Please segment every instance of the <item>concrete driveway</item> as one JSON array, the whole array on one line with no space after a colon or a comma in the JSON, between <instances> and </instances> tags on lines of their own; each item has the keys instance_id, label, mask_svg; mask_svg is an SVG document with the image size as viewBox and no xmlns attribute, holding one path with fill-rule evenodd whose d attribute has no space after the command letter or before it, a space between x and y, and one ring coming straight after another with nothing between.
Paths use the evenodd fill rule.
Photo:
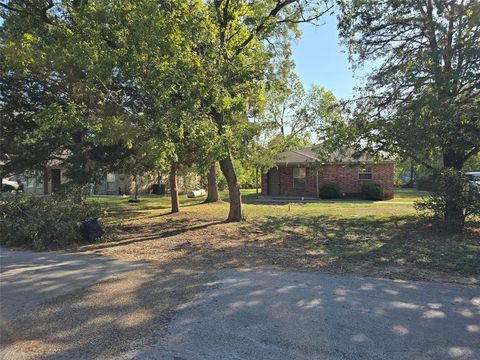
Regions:
<instances>
[{"instance_id":1,"label":"concrete driveway","mask_svg":"<svg viewBox=\"0 0 480 360\"><path fill-rule=\"evenodd\" d=\"M360 359L372 360L377 359L480 359L480 291L478 287L468 287L449 284L400 282L365 278L345 277L308 273L227 270L217 273L217 280L212 283L210 289L186 306L169 324L166 336L157 345L130 355L137 359Z\"/></svg>"},{"instance_id":2,"label":"concrete driveway","mask_svg":"<svg viewBox=\"0 0 480 360\"><path fill-rule=\"evenodd\" d=\"M76 253L58 252L44 252L18 251L0 248L0 324L24 315L43 303L65 294L73 290L91 285L107 279L112 276L141 268L146 266L139 264L122 262L104 257Z\"/></svg>"}]
</instances>

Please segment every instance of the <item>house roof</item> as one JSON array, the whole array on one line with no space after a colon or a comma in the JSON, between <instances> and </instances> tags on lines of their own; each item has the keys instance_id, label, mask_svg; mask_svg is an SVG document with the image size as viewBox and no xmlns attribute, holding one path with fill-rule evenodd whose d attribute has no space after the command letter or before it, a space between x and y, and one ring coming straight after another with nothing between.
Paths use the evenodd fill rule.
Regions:
<instances>
[{"instance_id":1,"label":"house roof","mask_svg":"<svg viewBox=\"0 0 480 360\"><path fill-rule=\"evenodd\" d=\"M318 151L318 147L309 147L301 149L286 151L276 156L275 161L276 165L298 165L320 163L318 164L327 163L343 163L347 164L356 163L374 163L374 158L365 154L357 158L352 156L354 151L345 151L338 150L329 154L326 158L321 156ZM391 162L391 160L385 160L382 162Z\"/></svg>"}]
</instances>

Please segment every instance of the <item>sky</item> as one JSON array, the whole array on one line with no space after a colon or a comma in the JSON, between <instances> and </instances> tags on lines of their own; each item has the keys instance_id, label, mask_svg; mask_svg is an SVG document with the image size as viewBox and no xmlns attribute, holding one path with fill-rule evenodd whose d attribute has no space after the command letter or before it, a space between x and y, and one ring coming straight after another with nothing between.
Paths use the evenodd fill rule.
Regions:
<instances>
[{"instance_id":1,"label":"sky","mask_svg":"<svg viewBox=\"0 0 480 360\"><path fill-rule=\"evenodd\" d=\"M345 47L339 44L338 31L336 27L336 19L335 15L329 15L324 17L324 25L316 26L309 24L302 24L301 29L303 33L302 38L295 43L292 48L293 52L293 57L296 63L296 71L306 89L313 84L318 85L332 92L336 97L345 99L354 97L353 87L361 84L361 79L355 77L348 60L348 56Z\"/></svg>"}]
</instances>

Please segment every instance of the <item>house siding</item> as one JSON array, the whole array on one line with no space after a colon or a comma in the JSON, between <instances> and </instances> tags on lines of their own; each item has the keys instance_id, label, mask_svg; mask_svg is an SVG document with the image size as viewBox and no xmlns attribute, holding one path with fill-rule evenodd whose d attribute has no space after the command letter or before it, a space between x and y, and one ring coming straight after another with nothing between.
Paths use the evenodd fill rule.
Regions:
<instances>
[{"instance_id":1,"label":"house siding","mask_svg":"<svg viewBox=\"0 0 480 360\"><path fill-rule=\"evenodd\" d=\"M332 164L334 165L325 165L318 168L318 187L328 183L334 183L338 185L342 193L348 196L357 196L361 195L361 188L364 183L369 182L373 182L380 185L384 188L385 198L393 198L394 190L394 167L393 163L383 163L372 165L372 180L360 180L358 175L360 166ZM279 166L280 188L280 196L311 197L317 197L317 169L306 167L306 186L302 189L293 188L293 168L300 166ZM269 195L268 188L268 172L262 173L262 195L266 196Z\"/></svg>"}]
</instances>

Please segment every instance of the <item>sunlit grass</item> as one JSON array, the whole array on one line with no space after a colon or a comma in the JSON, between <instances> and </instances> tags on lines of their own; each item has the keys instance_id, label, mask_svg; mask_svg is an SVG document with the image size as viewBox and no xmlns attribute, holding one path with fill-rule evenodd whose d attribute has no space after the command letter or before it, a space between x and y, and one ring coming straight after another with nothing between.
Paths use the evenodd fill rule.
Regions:
<instances>
[{"instance_id":1,"label":"sunlit grass","mask_svg":"<svg viewBox=\"0 0 480 360\"><path fill-rule=\"evenodd\" d=\"M380 266L391 265L404 267L413 265L433 269L451 270L472 274L480 274L480 230L476 222L465 234L453 235L437 231L428 224L421 221L414 208L413 202L428 194L408 189L397 190L395 199L391 201L364 201L360 199L343 199L338 201L316 202L258 201L254 190L243 190L242 195L246 221L240 224L222 224L223 229L241 229L244 234L261 233L273 242L280 243L296 248L300 247L308 252L325 254L337 257L348 262L366 262ZM98 197L90 199L105 204L110 215L106 217L107 224L126 230L130 228L147 228L153 224L167 224L170 218L163 220L170 211L170 197L142 197L140 203L129 203L128 198L116 197ZM181 212L187 217L185 225L188 229L189 221L221 221L227 217L229 206L228 193L224 191L220 193L223 202L212 204L203 204L204 198L190 199L184 195L180 196ZM238 241L242 241L241 234Z\"/></svg>"}]
</instances>

